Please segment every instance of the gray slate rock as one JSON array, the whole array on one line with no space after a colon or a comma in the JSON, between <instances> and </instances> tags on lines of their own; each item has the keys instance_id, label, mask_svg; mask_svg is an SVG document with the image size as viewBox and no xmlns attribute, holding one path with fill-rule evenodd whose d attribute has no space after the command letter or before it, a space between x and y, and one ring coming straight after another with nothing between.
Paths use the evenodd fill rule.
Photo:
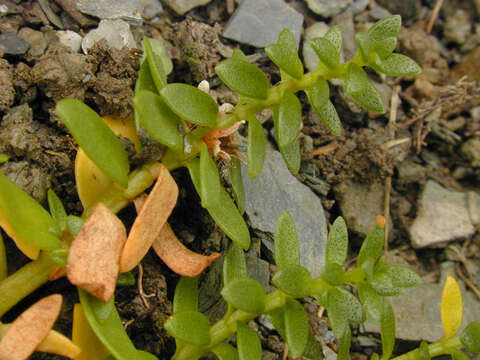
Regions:
<instances>
[{"instance_id":1,"label":"gray slate rock","mask_svg":"<svg viewBox=\"0 0 480 360\"><path fill-rule=\"evenodd\" d=\"M86 54L88 49L101 40L105 39L109 46L121 50L125 45L128 48L133 48L137 47L135 40L130 30L130 27L128 23L120 19L114 20L107 20L109 19L100 21L98 28L90 31L82 40L82 49Z\"/></svg>"},{"instance_id":2,"label":"gray slate rock","mask_svg":"<svg viewBox=\"0 0 480 360\"><path fill-rule=\"evenodd\" d=\"M276 42L279 34L283 28L289 28L292 32L298 46L302 29L303 20L303 16L285 3L283 0L243 0L227 24L223 33L223 36L232 40L258 47L264 47Z\"/></svg>"},{"instance_id":3,"label":"gray slate rock","mask_svg":"<svg viewBox=\"0 0 480 360\"><path fill-rule=\"evenodd\" d=\"M433 342L439 340L443 335L440 307L442 291L445 281L443 280L437 284L422 284L416 287L406 289L401 295L389 298L392 304L394 310L396 323L396 338L409 341L424 341ZM472 321L480 321L480 305L473 294L465 289L464 283L457 279L459 283L462 293L464 314L463 313L462 329ZM371 332L380 333L380 326L368 320L364 326L366 332ZM448 274L456 277L454 268L451 264L445 263L442 279Z\"/></svg>"},{"instance_id":4,"label":"gray slate rock","mask_svg":"<svg viewBox=\"0 0 480 360\"><path fill-rule=\"evenodd\" d=\"M334 187L335 197L337 199L340 209L349 229L364 237L376 226L376 216L384 213L383 205L384 203L384 187L382 183L378 182L367 184L359 183L349 180L339 184ZM391 225L391 218L388 223Z\"/></svg>"},{"instance_id":5,"label":"gray slate rock","mask_svg":"<svg viewBox=\"0 0 480 360\"><path fill-rule=\"evenodd\" d=\"M309 42L310 39L318 37L323 37L329 29L329 27L326 23L322 22L317 22L307 28L306 29L303 36L304 41L303 42L303 47L302 51L303 53L304 63L306 67L310 72L316 70L318 63L318 57L317 55L311 46Z\"/></svg>"},{"instance_id":6,"label":"gray slate rock","mask_svg":"<svg viewBox=\"0 0 480 360\"><path fill-rule=\"evenodd\" d=\"M419 209L416 217L410 229L411 242L414 248L420 248L438 246L446 242L459 238L467 237L473 234L475 230L471 220L467 205L466 193L449 190L444 188L436 182L429 180L426 185L419 201Z\"/></svg>"},{"instance_id":7,"label":"gray slate rock","mask_svg":"<svg viewBox=\"0 0 480 360\"><path fill-rule=\"evenodd\" d=\"M0 47L3 47L5 54L14 55L22 55L26 53L30 47L29 43L20 37L12 33L6 33L0 35Z\"/></svg>"},{"instance_id":8,"label":"gray slate rock","mask_svg":"<svg viewBox=\"0 0 480 360\"><path fill-rule=\"evenodd\" d=\"M196 7L202 6L207 4L211 2L211 0L165 0L165 4L171 8L179 15L183 15L187 12Z\"/></svg>"},{"instance_id":9,"label":"gray slate rock","mask_svg":"<svg viewBox=\"0 0 480 360\"><path fill-rule=\"evenodd\" d=\"M143 9L142 1L138 0L133 1L131 0L77 0L76 5L79 11L85 14L93 16L102 19L121 19L136 24L141 24L142 20L141 13Z\"/></svg>"},{"instance_id":10,"label":"gray slate rock","mask_svg":"<svg viewBox=\"0 0 480 360\"><path fill-rule=\"evenodd\" d=\"M287 211L292 217L295 223L299 241L301 261L303 265L311 272L313 277L318 277L324 262L327 233L326 221L320 199L306 186L297 180L289 171L280 153L274 150L271 146L267 146L266 158L262 173L256 179L250 179L247 174L247 170L243 165L242 172L246 196L246 212L253 228L264 232L273 233L278 219L282 211Z\"/></svg>"},{"instance_id":11,"label":"gray slate rock","mask_svg":"<svg viewBox=\"0 0 480 360\"><path fill-rule=\"evenodd\" d=\"M328 18L336 15L340 13L346 9L353 1L351 0L338 0L334 1L328 0L306 0L308 7L315 13L323 17Z\"/></svg>"}]
</instances>

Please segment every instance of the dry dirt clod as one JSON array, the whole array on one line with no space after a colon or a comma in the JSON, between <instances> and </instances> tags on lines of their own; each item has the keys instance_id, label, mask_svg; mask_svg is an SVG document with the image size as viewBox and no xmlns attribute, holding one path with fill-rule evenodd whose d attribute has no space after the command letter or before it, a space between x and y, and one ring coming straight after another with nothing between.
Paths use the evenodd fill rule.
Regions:
<instances>
[{"instance_id":1,"label":"dry dirt clod","mask_svg":"<svg viewBox=\"0 0 480 360\"><path fill-rule=\"evenodd\" d=\"M71 283L80 287L95 296L106 302L110 299L114 292L119 270L119 260L121 252L126 240L126 231L122 222L103 204L99 203L89 218L85 223L73 241L70 250L67 263L67 276Z\"/></svg>"},{"instance_id":2,"label":"dry dirt clod","mask_svg":"<svg viewBox=\"0 0 480 360\"><path fill-rule=\"evenodd\" d=\"M23 312L12 324L0 342L0 360L16 360L27 359L35 350L47 335L57 318L60 312L62 303L62 296L58 294L54 294L42 299Z\"/></svg>"},{"instance_id":3,"label":"dry dirt clod","mask_svg":"<svg viewBox=\"0 0 480 360\"><path fill-rule=\"evenodd\" d=\"M178 195L178 187L175 181L165 166L159 165L160 172L155 185L149 195L142 209L136 219L131 229L120 259L120 272L126 272L131 270L138 265L148 251L154 241L158 236L176 204Z\"/></svg>"}]
</instances>

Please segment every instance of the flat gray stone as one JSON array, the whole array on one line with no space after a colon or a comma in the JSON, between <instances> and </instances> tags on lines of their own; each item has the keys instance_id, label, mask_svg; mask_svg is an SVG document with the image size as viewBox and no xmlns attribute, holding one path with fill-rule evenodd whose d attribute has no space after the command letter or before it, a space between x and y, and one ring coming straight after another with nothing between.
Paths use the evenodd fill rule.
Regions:
<instances>
[{"instance_id":1,"label":"flat gray stone","mask_svg":"<svg viewBox=\"0 0 480 360\"><path fill-rule=\"evenodd\" d=\"M302 29L303 20L303 16L295 10L289 6L282 0L243 0L227 24L223 33L226 38L257 47L265 47L276 42L279 34L285 28L289 28L292 32L298 46Z\"/></svg>"},{"instance_id":2,"label":"flat gray stone","mask_svg":"<svg viewBox=\"0 0 480 360\"><path fill-rule=\"evenodd\" d=\"M30 47L29 43L20 37L12 33L6 33L0 35L0 46L3 47L5 54L14 55L22 55L26 53Z\"/></svg>"},{"instance_id":3,"label":"flat gray stone","mask_svg":"<svg viewBox=\"0 0 480 360\"><path fill-rule=\"evenodd\" d=\"M467 206L470 216L470 218L474 226L479 226L480 224L480 194L476 192L472 191L468 191L466 195L467 199Z\"/></svg>"},{"instance_id":4,"label":"flat gray stone","mask_svg":"<svg viewBox=\"0 0 480 360\"><path fill-rule=\"evenodd\" d=\"M142 14L144 18L148 20L153 18L157 16L163 12L163 8L162 5L159 0L139 0L143 8L142 10Z\"/></svg>"},{"instance_id":5,"label":"flat gray stone","mask_svg":"<svg viewBox=\"0 0 480 360\"><path fill-rule=\"evenodd\" d=\"M178 15L183 15L187 12L196 7L202 6L207 4L211 2L211 0L164 0L165 4L175 11Z\"/></svg>"},{"instance_id":6,"label":"flat gray stone","mask_svg":"<svg viewBox=\"0 0 480 360\"><path fill-rule=\"evenodd\" d=\"M82 42L82 38L79 34L75 32L70 30L65 30L67 31L57 31L56 34L62 44L68 47L74 51L74 52L78 52L80 50Z\"/></svg>"},{"instance_id":7,"label":"flat gray stone","mask_svg":"<svg viewBox=\"0 0 480 360\"><path fill-rule=\"evenodd\" d=\"M426 185L419 201L419 209L416 217L410 229L411 240L413 248L419 248L437 246L449 241L470 236L475 232L467 206L466 193L449 190L444 188L436 182L429 180Z\"/></svg>"},{"instance_id":8,"label":"flat gray stone","mask_svg":"<svg viewBox=\"0 0 480 360\"><path fill-rule=\"evenodd\" d=\"M320 199L306 186L297 180L289 171L280 153L276 151L269 145L267 147L265 163L262 173L256 179L249 179L245 165L242 168L242 172L246 196L246 211L252 227L263 232L274 233L277 220L282 211L287 211L294 220L299 240L301 263L311 272L313 277L318 277L324 263L327 234L326 221Z\"/></svg>"},{"instance_id":9,"label":"flat gray stone","mask_svg":"<svg viewBox=\"0 0 480 360\"><path fill-rule=\"evenodd\" d=\"M441 302L441 297L445 280L443 280L439 284L422 284L416 287L406 289L401 295L389 298L392 304L394 310L396 323L396 338L409 341L424 341L431 342L438 341L443 335L440 306ZM455 277L459 283L461 289L463 300L463 314L462 329L472 321L480 321L480 305L473 294L465 289L464 283L455 276L454 267L449 264L442 264L447 266L443 272L442 278L449 274ZM380 329L379 325L367 320L364 326L366 332L380 333Z\"/></svg>"},{"instance_id":10,"label":"flat gray stone","mask_svg":"<svg viewBox=\"0 0 480 360\"><path fill-rule=\"evenodd\" d=\"M349 229L357 233L362 237L364 237L375 228L377 215L382 215L384 212L383 206L384 202L384 184L377 182L370 184L364 184L349 180L339 184L334 187L335 197L337 199L340 209ZM391 224L391 218L388 223Z\"/></svg>"},{"instance_id":11,"label":"flat gray stone","mask_svg":"<svg viewBox=\"0 0 480 360\"><path fill-rule=\"evenodd\" d=\"M98 28L90 31L82 40L82 49L86 54L88 49L98 42L103 39L107 42L109 46L120 50L125 46L128 48L133 48L137 47L136 43L130 30L130 27L128 23L120 19L112 20L106 20L100 21Z\"/></svg>"},{"instance_id":12,"label":"flat gray stone","mask_svg":"<svg viewBox=\"0 0 480 360\"><path fill-rule=\"evenodd\" d=\"M76 5L79 11L85 14L93 16L102 19L121 19L136 24L141 24L142 20L142 16L141 15L143 8L141 1L137 0L77 0Z\"/></svg>"},{"instance_id":13,"label":"flat gray stone","mask_svg":"<svg viewBox=\"0 0 480 360\"><path fill-rule=\"evenodd\" d=\"M334 16L345 10L353 1L351 0L337 0L333 1L329 0L306 0L308 7L315 13L321 16L326 18Z\"/></svg>"},{"instance_id":14,"label":"flat gray stone","mask_svg":"<svg viewBox=\"0 0 480 360\"><path fill-rule=\"evenodd\" d=\"M38 31L25 27L18 32L18 36L25 40L30 44L30 48L28 54L33 57L38 57L42 55L47 47L48 43L47 39L41 31Z\"/></svg>"},{"instance_id":15,"label":"flat gray stone","mask_svg":"<svg viewBox=\"0 0 480 360\"><path fill-rule=\"evenodd\" d=\"M319 37L323 37L326 33L330 27L326 23L322 22L317 22L307 28L306 29L303 36L304 41L303 42L303 47L302 51L304 60L304 63L306 67L310 72L316 70L318 63L318 57L317 55L311 46L309 40L313 38Z\"/></svg>"}]
</instances>

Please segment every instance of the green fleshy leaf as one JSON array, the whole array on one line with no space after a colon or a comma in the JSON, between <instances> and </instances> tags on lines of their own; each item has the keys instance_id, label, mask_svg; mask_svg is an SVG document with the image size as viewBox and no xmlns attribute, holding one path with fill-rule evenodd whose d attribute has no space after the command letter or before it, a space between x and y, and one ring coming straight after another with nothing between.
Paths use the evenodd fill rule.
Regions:
<instances>
[{"instance_id":1,"label":"green fleshy leaf","mask_svg":"<svg viewBox=\"0 0 480 360\"><path fill-rule=\"evenodd\" d=\"M319 360L323 359L323 352L321 347L317 340L315 338L311 331L309 331L307 342L307 346L306 344L304 351L303 356L304 357L311 360Z\"/></svg>"},{"instance_id":2,"label":"green fleshy leaf","mask_svg":"<svg viewBox=\"0 0 480 360\"><path fill-rule=\"evenodd\" d=\"M3 163L7 162L9 160L9 156L7 154L1 153L0 154L0 164Z\"/></svg>"},{"instance_id":3,"label":"green fleshy leaf","mask_svg":"<svg viewBox=\"0 0 480 360\"><path fill-rule=\"evenodd\" d=\"M374 42L382 40L386 38L394 37L395 39L398 35L401 29L401 15L393 15L383 19L379 21L375 24L367 31L370 41Z\"/></svg>"},{"instance_id":4,"label":"green fleshy leaf","mask_svg":"<svg viewBox=\"0 0 480 360\"><path fill-rule=\"evenodd\" d=\"M421 73L421 69L417 63L408 57L404 55L400 54L391 54L383 60L378 56L376 57L375 62L370 64L371 67L377 71L392 76L402 76L417 75Z\"/></svg>"},{"instance_id":5,"label":"green fleshy leaf","mask_svg":"<svg viewBox=\"0 0 480 360\"><path fill-rule=\"evenodd\" d=\"M245 204L246 200L243 181L242 178L242 174L241 165L240 161L236 158L232 158L232 165L233 165L230 169L230 178L232 185L233 195L239 211L242 215L245 211Z\"/></svg>"},{"instance_id":6,"label":"green fleshy leaf","mask_svg":"<svg viewBox=\"0 0 480 360\"><path fill-rule=\"evenodd\" d=\"M129 167L128 156L120 141L95 111L77 99L61 99L56 106L56 111L76 141L89 157L110 179L124 187L128 186L128 179Z\"/></svg>"},{"instance_id":7,"label":"green fleshy leaf","mask_svg":"<svg viewBox=\"0 0 480 360\"><path fill-rule=\"evenodd\" d=\"M134 276L131 272L127 272L125 273L121 273L118 275L117 282L117 286L131 286L135 285L136 281Z\"/></svg>"},{"instance_id":8,"label":"green fleshy leaf","mask_svg":"<svg viewBox=\"0 0 480 360\"><path fill-rule=\"evenodd\" d=\"M62 248L58 248L48 252L48 254L53 261L59 265L66 268L68 255L69 253L69 249Z\"/></svg>"},{"instance_id":9,"label":"green fleshy leaf","mask_svg":"<svg viewBox=\"0 0 480 360\"><path fill-rule=\"evenodd\" d=\"M143 90L135 94L134 102L137 116L140 123L153 138L160 143L171 148L177 152L183 152L183 140L179 130L179 119L177 115L170 110L161 97L149 91Z\"/></svg>"},{"instance_id":10,"label":"green fleshy leaf","mask_svg":"<svg viewBox=\"0 0 480 360\"><path fill-rule=\"evenodd\" d=\"M198 277L181 277L178 282L175 289L173 304L173 313L184 312L193 312L197 311L198 305Z\"/></svg>"},{"instance_id":11,"label":"green fleshy leaf","mask_svg":"<svg viewBox=\"0 0 480 360\"><path fill-rule=\"evenodd\" d=\"M371 285L379 295L384 296L394 296L398 295L402 292L402 288L394 285L393 280L390 274L386 271L381 270L379 271L375 271L373 277L370 282Z\"/></svg>"},{"instance_id":12,"label":"green fleshy leaf","mask_svg":"<svg viewBox=\"0 0 480 360\"><path fill-rule=\"evenodd\" d=\"M371 357L370 356L370 360L380 360L380 358L378 354L377 353L373 353Z\"/></svg>"},{"instance_id":13,"label":"green fleshy leaf","mask_svg":"<svg viewBox=\"0 0 480 360\"><path fill-rule=\"evenodd\" d=\"M47 193L49 208L51 216L61 232L67 231L67 215L63 205L61 201L52 189L49 189Z\"/></svg>"},{"instance_id":14,"label":"green fleshy leaf","mask_svg":"<svg viewBox=\"0 0 480 360\"><path fill-rule=\"evenodd\" d=\"M223 277L224 287L228 286L231 282L235 280L240 279L247 277L247 270L244 252L241 247L234 243L232 243L229 248L225 256L223 267Z\"/></svg>"},{"instance_id":15,"label":"green fleshy leaf","mask_svg":"<svg viewBox=\"0 0 480 360\"><path fill-rule=\"evenodd\" d=\"M337 286L343 284L344 282L344 276L345 274L343 270L342 266L337 263L327 263L322 271L321 277L328 283L333 286Z\"/></svg>"},{"instance_id":16,"label":"green fleshy leaf","mask_svg":"<svg viewBox=\"0 0 480 360\"><path fill-rule=\"evenodd\" d=\"M206 316L197 311L182 311L174 313L165 323L164 326L168 333L176 339L184 343L200 346L207 346L210 342L210 337L208 320Z\"/></svg>"},{"instance_id":17,"label":"green fleshy leaf","mask_svg":"<svg viewBox=\"0 0 480 360\"><path fill-rule=\"evenodd\" d=\"M0 232L0 282L8 276L7 264L7 261L5 247L3 238Z\"/></svg>"},{"instance_id":18,"label":"green fleshy leaf","mask_svg":"<svg viewBox=\"0 0 480 360\"><path fill-rule=\"evenodd\" d=\"M220 187L220 196L221 196L219 205L207 208L207 210L216 223L229 238L242 248L246 250L250 245L250 234L247 226L243 218L239 212L233 201L223 187ZM195 159L186 163L189 170L190 176L197 192L200 193L201 187L199 159Z\"/></svg>"},{"instance_id":19,"label":"green fleshy leaf","mask_svg":"<svg viewBox=\"0 0 480 360\"><path fill-rule=\"evenodd\" d=\"M361 301L367 313L375 322L380 323L383 309L383 307L381 298L369 283L362 282L357 285L358 290L358 294Z\"/></svg>"},{"instance_id":20,"label":"green fleshy leaf","mask_svg":"<svg viewBox=\"0 0 480 360\"><path fill-rule=\"evenodd\" d=\"M55 229L55 224L49 213L29 195L11 182L7 176L0 172L0 216L3 216L7 223L18 239L25 243L41 249L52 250L60 246L60 239L52 233L51 229Z\"/></svg>"},{"instance_id":21,"label":"green fleshy leaf","mask_svg":"<svg viewBox=\"0 0 480 360\"><path fill-rule=\"evenodd\" d=\"M469 351L473 353L480 353L480 322L472 322L460 333L460 339L465 348Z\"/></svg>"},{"instance_id":22,"label":"green fleshy leaf","mask_svg":"<svg viewBox=\"0 0 480 360\"><path fill-rule=\"evenodd\" d=\"M450 353L452 360L470 360L470 358L467 354L460 350L453 350L451 354Z\"/></svg>"},{"instance_id":23,"label":"green fleshy leaf","mask_svg":"<svg viewBox=\"0 0 480 360\"><path fill-rule=\"evenodd\" d=\"M291 172L295 174L299 171L301 163L300 141L296 138L293 142L286 146L282 147L279 146L279 149L285 162L286 162L288 168Z\"/></svg>"},{"instance_id":24,"label":"green fleshy leaf","mask_svg":"<svg viewBox=\"0 0 480 360\"><path fill-rule=\"evenodd\" d=\"M327 309L332 329L337 339L341 339L345 333L348 322L356 323L360 323L364 321L364 315L362 306L358 299L348 291L338 287L331 287L327 293Z\"/></svg>"},{"instance_id":25,"label":"green fleshy leaf","mask_svg":"<svg viewBox=\"0 0 480 360\"><path fill-rule=\"evenodd\" d=\"M129 360L133 359L146 360L153 360L158 358L149 353L137 350L134 346L126 332L114 304L113 297L107 305L79 288L79 296L83 311L91 327L95 334L112 355L118 360ZM108 309L110 311L103 311Z\"/></svg>"},{"instance_id":26,"label":"green fleshy leaf","mask_svg":"<svg viewBox=\"0 0 480 360\"><path fill-rule=\"evenodd\" d=\"M319 60L329 68L331 69L335 69L339 66L340 60L340 52L338 52L336 48L330 41L323 37L317 37L319 38L314 38L309 41L313 49L319 58Z\"/></svg>"},{"instance_id":27,"label":"green fleshy leaf","mask_svg":"<svg viewBox=\"0 0 480 360\"><path fill-rule=\"evenodd\" d=\"M167 84L167 73L165 69L164 61L160 55L154 50L152 45L151 40L146 37L143 40L143 46L147 59L151 76L156 87L159 93Z\"/></svg>"},{"instance_id":28,"label":"green fleshy leaf","mask_svg":"<svg viewBox=\"0 0 480 360\"><path fill-rule=\"evenodd\" d=\"M285 327L285 317L284 315L285 311L285 307L280 307L268 312L267 316L277 331L284 340L286 338Z\"/></svg>"},{"instance_id":29,"label":"green fleshy leaf","mask_svg":"<svg viewBox=\"0 0 480 360\"><path fill-rule=\"evenodd\" d=\"M289 351L293 358L299 358L303 353L307 344L309 332L308 316L303 307L299 302L292 299L287 299L284 315L285 319L285 333Z\"/></svg>"},{"instance_id":30,"label":"green fleshy leaf","mask_svg":"<svg viewBox=\"0 0 480 360\"><path fill-rule=\"evenodd\" d=\"M373 43L369 41L369 65L376 60L374 60L377 56L384 59L391 55L395 49L397 44L397 37L389 37L391 38L386 38L382 40L379 40Z\"/></svg>"},{"instance_id":31,"label":"green fleshy leaf","mask_svg":"<svg viewBox=\"0 0 480 360\"><path fill-rule=\"evenodd\" d=\"M330 27L324 37L327 40L334 46L336 53L340 54L343 48L343 35L342 30L340 25L336 25L331 27Z\"/></svg>"},{"instance_id":32,"label":"green fleshy leaf","mask_svg":"<svg viewBox=\"0 0 480 360\"><path fill-rule=\"evenodd\" d=\"M294 221L288 212L283 211L277 221L274 236L274 256L277 267L280 270L292 264L296 265L300 265L300 259L299 246L297 234Z\"/></svg>"},{"instance_id":33,"label":"green fleshy leaf","mask_svg":"<svg viewBox=\"0 0 480 360\"><path fill-rule=\"evenodd\" d=\"M300 131L302 120L302 108L299 100L292 92L286 91L283 96L277 111L273 115L277 115L277 119L274 120L278 143L279 147L283 147L287 146L295 140L296 140Z\"/></svg>"},{"instance_id":34,"label":"green fleshy leaf","mask_svg":"<svg viewBox=\"0 0 480 360\"><path fill-rule=\"evenodd\" d=\"M270 83L266 75L258 67L243 60L238 59L238 57L222 61L220 64L215 67L215 71L221 80L232 90L243 96L259 99L263 100L267 98L267 93Z\"/></svg>"},{"instance_id":35,"label":"green fleshy leaf","mask_svg":"<svg viewBox=\"0 0 480 360\"><path fill-rule=\"evenodd\" d=\"M418 349L420 358L419 360L430 360L431 358L431 357L428 344L424 341L422 341Z\"/></svg>"},{"instance_id":36,"label":"green fleshy leaf","mask_svg":"<svg viewBox=\"0 0 480 360\"><path fill-rule=\"evenodd\" d=\"M135 84L135 94L136 94L141 91L149 91L154 93L158 93L157 89L153 80L148 62L149 61L144 61L141 65L138 74L138 76L137 80Z\"/></svg>"},{"instance_id":37,"label":"green fleshy leaf","mask_svg":"<svg viewBox=\"0 0 480 360\"><path fill-rule=\"evenodd\" d=\"M211 349L211 350L219 359L220 360L237 360L239 359L238 355L238 351L232 346L228 344L224 343L220 343Z\"/></svg>"},{"instance_id":38,"label":"green fleshy leaf","mask_svg":"<svg viewBox=\"0 0 480 360\"><path fill-rule=\"evenodd\" d=\"M215 162L210 155L206 144L202 144L200 155L200 170L201 192L201 198L202 206L205 208L211 207L219 205L221 195L220 189L222 186L220 182L219 173Z\"/></svg>"},{"instance_id":39,"label":"green fleshy leaf","mask_svg":"<svg viewBox=\"0 0 480 360\"><path fill-rule=\"evenodd\" d=\"M325 106L328 101L330 96L330 92L328 83L323 77L319 77L317 81L314 86L310 88L305 90L308 98L309 103L315 108L319 109Z\"/></svg>"},{"instance_id":40,"label":"green fleshy leaf","mask_svg":"<svg viewBox=\"0 0 480 360\"><path fill-rule=\"evenodd\" d=\"M381 319L381 329L382 351L382 360L388 360L390 357L392 355L395 343L395 318L392 306L388 300L384 298L383 309Z\"/></svg>"},{"instance_id":41,"label":"green fleshy leaf","mask_svg":"<svg viewBox=\"0 0 480 360\"><path fill-rule=\"evenodd\" d=\"M265 51L270 59L274 62L276 66L294 78L299 80L302 78L304 70L303 65L298 56L298 51L296 42L291 31L287 27L280 32L277 43L270 45L265 48Z\"/></svg>"},{"instance_id":42,"label":"green fleshy leaf","mask_svg":"<svg viewBox=\"0 0 480 360\"><path fill-rule=\"evenodd\" d=\"M247 159L248 175L250 178L254 178L258 176L261 172L263 168L265 156L266 146L267 142L265 133L263 128L261 124L255 115L249 116L248 127Z\"/></svg>"},{"instance_id":43,"label":"green fleshy leaf","mask_svg":"<svg viewBox=\"0 0 480 360\"><path fill-rule=\"evenodd\" d=\"M280 269L272 278L272 283L278 288L287 294L293 297L298 298L302 298L310 295L311 289L312 280L310 272L304 267L298 264L287 264Z\"/></svg>"},{"instance_id":44,"label":"green fleshy leaf","mask_svg":"<svg viewBox=\"0 0 480 360\"><path fill-rule=\"evenodd\" d=\"M231 59L234 59L243 61L248 62L248 58L247 57L243 52L243 51L238 48L235 48L232 53Z\"/></svg>"},{"instance_id":45,"label":"green fleshy leaf","mask_svg":"<svg viewBox=\"0 0 480 360\"><path fill-rule=\"evenodd\" d=\"M249 326L244 324L240 322L237 322L237 345L239 357L239 360L261 360L262 356L262 350L260 340L257 335Z\"/></svg>"},{"instance_id":46,"label":"green fleshy leaf","mask_svg":"<svg viewBox=\"0 0 480 360\"><path fill-rule=\"evenodd\" d=\"M326 264L330 264L335 263L339 265L343 265L347 257L348 247L348 232L347 227L345 221L342 217L337 217L329 231L328 236L326 250Z\"/></svg>"},{"instance_id":47,"label":"green fleshy leaf","mask_svg":"<svg viewBox=\"0 0 480 360\"><path fill-rule=\"evenodd\" d=\"M381 113L385 112L382 99L376 87L371 83L363 69L354 63L350 63L348 67L344 85L346 93L360 106L365 109Z\"/></svg>"},{"instance_id":48,"label":"green fleshy leaf","mask_svg":"<svg viewBox=\"0 0 480 360\"><path fill-rule=\"evenodd\" d=\"M84 223L83 219L77 216L72 215L68 215L67 218L67 226L69 231L73 238L77 235Z\"/></svg>"},{"instance_id":49,"label":"green fleshy leaf","mask_svg":"<svg viewBox=\"0 0 480 360\"><path fill-rule=\"evenodd\" d=\"M240 278L230 282L222 289L221 294L225 301L236 308L247 312L256 313L261 313L264 308L264 304L265 292L263 287L257 280L250 278Z\"/></svg>"},{"instance_id":50,"label":"green fleshy leaf","mask_svg":"<svg viewBox=\"0 0 480 360\"><path fill-rule=\"evenodd\" d=\"M348 360L350 356L351 336L351 331L349 327L347 325L346 330L346 331L342 338L341 338L338 350L337 357L338 360Z\"/></svg>"},{"instance_id":51,"label":"green fleshy leaf","mask_svg":"<svg viewBox=\"0 0 480 360\"><path fill-rule=\"evenodd\" d=\"M362 265L368 258L372 258L375 262L379 258L382 252L384 244L384 229L378 226L376 226L367 236L362 244L357 260L358 267Z\"/></svg>"},{"instance_id":52,"label":"green fleshy leaf","mask_svg":"<svg viewBox=\"0 0 480 360\"><path fill-rule=\"evenodd\" d=\"M392 279L392 282L394 286L400 287L404 288L417 286L422 283L421 277L414 271L406 267L397 265L390 265L387 267L387 271Z\"/></svg>"},{"instance_id":53,"label":"green fleshy leaf","mask_svg":"<svg viewBox=\"0 0 480 360\"><path fill-rule=\"evenodd\" d=\"M207 94L195 87L190 85L179 83L165 85L160 92L163 99L173 112L181 118L197 125L213 127L217 124L218 104Z\"/></svg>"}]
</instances>

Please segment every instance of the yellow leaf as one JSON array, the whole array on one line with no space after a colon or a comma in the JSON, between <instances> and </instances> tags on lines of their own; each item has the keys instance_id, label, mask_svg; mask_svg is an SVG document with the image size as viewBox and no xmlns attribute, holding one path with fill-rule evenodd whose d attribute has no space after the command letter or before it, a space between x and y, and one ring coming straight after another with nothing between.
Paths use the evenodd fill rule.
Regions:
<instances>
[{"instance_id":1,"label":"yellow leaf","mask_svg":"<svg viewBox=\"0 0 480 360\"><path fill-rule=\"evenodd\" d=\"M41 250L33 245L27 244L20 239L7 221L6 216L2 212L0 208L0 228L2 228L9 237L13 239L16 245L21 252L28 257L33 260L37 259Z\"/></svg>"},{"instance_id":2,"label":"yellow leaf","mask_svg":"<svg viewBox=\"0 0 480 360\"><path fill-rule=\"evenodd\" d=\"M443 340L449 339L456 335L461 328L463 312L463 304L461 291L457 282L453 277L449 275L446 280L442 295L441 311L442 323L444 331L444 335Z\"/></svg>"},{"instance_id":3,"label":"yellow leaf","mask_svg":"<svg viewBox=\"0 0 480 360\"><path fill-rule=\"evenodd\" d=\"M108 177L92 162L80 147L75 158L75 177L78 195L85 210L94 206L98 200L99 196L114 185L113 181ZM140 151L140 143L137 135L133 117L124 119L112 116L103 116L103 120L117 136L121 136L129 139L133 144L136 150Z\"/></svg>"},{"instance_id":4,"label":"yellow leaf","mask_svg":"<svg viewBox=\"0 0 480 360\"><path fill-rule=\"evenodd\" d=\"M78 360L104 360L110 353L101 342L91 328L85 316L82 308L80 304L75 304L74 307L73 326L72 333L72 339L75 344L80 347L82 351L73 359Z\"/></svg>"}]
</instances>

